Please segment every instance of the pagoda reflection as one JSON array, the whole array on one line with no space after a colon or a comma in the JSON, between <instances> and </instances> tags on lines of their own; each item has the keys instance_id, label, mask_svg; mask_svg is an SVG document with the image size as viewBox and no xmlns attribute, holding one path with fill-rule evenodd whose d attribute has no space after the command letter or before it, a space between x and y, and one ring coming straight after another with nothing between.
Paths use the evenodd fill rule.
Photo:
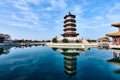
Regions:
<instances>
[{"instance_id":1,"label":"pagoda reflection","mask_svg":"<svg viewBox=\"0 0 120 80\"><path fill-rule=\"evenodd\" d=\"M72 48L60 48L62 49L57 49L57 51L62 52L60 53L64 55L64 72L71 77L76 74L77 64L77 56L78 56L80 51L82 51L80 49Z\"/></svg>"}]
</instances>

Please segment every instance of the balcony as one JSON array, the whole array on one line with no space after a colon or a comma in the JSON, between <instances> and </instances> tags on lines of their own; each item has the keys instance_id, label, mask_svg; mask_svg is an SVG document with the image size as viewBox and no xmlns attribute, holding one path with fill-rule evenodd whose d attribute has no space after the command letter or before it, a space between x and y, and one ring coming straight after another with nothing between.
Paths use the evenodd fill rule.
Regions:
<instances>
[{"instance_id":1,"label":"balcony","mask_svg":"<svg viewBox=\"0 0 120 80\"><path fill-rule=\"evenodd\" d=\"M68 28L65 28L64 31L70 31L68 30L72 31L76 31L76 28L72 27Z\"/></svg>"},{"instance_id":2,"label":"balcony","mask_svg":"<svg viewBox=\"0 0 120 80\"><path fill-rule=\"evenodd\" d=\"M109 44L109 48L120 49L120 45L115 45Z\"/></svg>"},{"instance_id":3,"label":"balcony","mask_svg":"<svg viewBox=\"0 0 120 80\"><path fill-rule=\"evenodd\" d=\"M68 21L72 21L76 22L74 18L68 18L64 20L64 23Z\"/></svg>"},{"instance_id":4,"label":"balcony","mask_svg":"<svg viewBox=\"0 0 120 80\"><path fill-rule=\"evenodd\" d=\"M71 22L64 24L64 27L68 26L72 26L76 27L76 24L74 22Z\"/></svg>"}]
</instances>

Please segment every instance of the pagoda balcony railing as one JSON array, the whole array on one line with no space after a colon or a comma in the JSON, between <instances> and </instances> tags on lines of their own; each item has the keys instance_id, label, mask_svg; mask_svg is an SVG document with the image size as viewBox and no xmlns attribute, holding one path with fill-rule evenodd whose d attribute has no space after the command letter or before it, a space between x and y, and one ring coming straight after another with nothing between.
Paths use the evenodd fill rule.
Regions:
<instances>
[{"instance_id":1,"label":"pagoda balcony railing","mask_svg":"<svg viewBox=\"0 0 120 80\"><path fill-rule=\"evenodd\" d=\"M71 18L73 19L65 19L64 22L65 23L69 21L72 21L76 23L75 19Z\"/></svg>"},{"instance_id":2,"label":"pagoda balcony railing","mask_svg":"<svg viewBox=\"0 0 120 80\"><path fill-rule=\"evenodd\" d=\"M75 22L67 22L64 24L75 24Z\"/></svg>"},{"instance_id":3,"label":"pagoda balcony railing","mask_svg":"<svg viewBox=\"0 0 120 80\"><path fill-rule=\"evenodd\" d=\"M73 28L65 28L64 31L73 30L71 31L76 31L76 28L72 27Z\"/></svg>"},{"instance_id":4,"label":"pagoda balcony railing","mask_svg":"<svg viewBox=\"0 0 120 80\"><path fill-rule=\"evenodd\" d=\"M64 27L69 26L75 26L77 25L73 22L69 22L71 23L66 23L65 22Z\"/></svg>"},{"instance_id":5,"label":"pagoda balcony railing","mask_svg":"<svg viewBox=\"0 0 120 80\"><path fill-rule=\"evenodd\" d=\"M66 26L65 29L68 28L75 28L75 26Z\"/></svg>"},{"instance_id":6,"label":"pagoda balcony railing","mask_svg":"<svg viewBox=\"0 0 120 80\"><path fill-rule=\"evenodd\" d=\"M68 31L64 31L64 33L77 33L75 32L70 30Z\"/></svg>"},{"instance_id":7,"label":"pagoda balcony railing","mask_svg":"<svg viewBox=\"0 0 120 80\"><path fill-rule=\"evenodd\" d=\"M64 32L64 34L78 34L78 33L71 31L73 32Z\"/></svg>"},{"instance_id":8,"label":"pagoda balcony railing","mask_svg":"<svg viewBox=\"0 0 120 80\"><path fill-rule=\"evenodd\" d=\"M70 19L75 20L75 18L69 17L68 17L64 20L69 20Z\"/></svg>"}]
</instances>

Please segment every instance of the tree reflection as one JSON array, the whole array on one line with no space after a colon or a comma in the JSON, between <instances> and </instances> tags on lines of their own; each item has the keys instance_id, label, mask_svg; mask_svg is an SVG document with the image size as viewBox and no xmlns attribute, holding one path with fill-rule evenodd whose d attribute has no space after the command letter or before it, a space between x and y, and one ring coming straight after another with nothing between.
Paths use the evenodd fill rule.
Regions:
<instances>
[{"instance_id":1,"label":"tree reflection","mask_svg":"<svg viewBox=\"0 0 120 80\"><path fill-rule=\"evenodd\" d=\"M11 46L0 46L0 55L7 54L10 52Z\"/></svg>"}]
</instances>

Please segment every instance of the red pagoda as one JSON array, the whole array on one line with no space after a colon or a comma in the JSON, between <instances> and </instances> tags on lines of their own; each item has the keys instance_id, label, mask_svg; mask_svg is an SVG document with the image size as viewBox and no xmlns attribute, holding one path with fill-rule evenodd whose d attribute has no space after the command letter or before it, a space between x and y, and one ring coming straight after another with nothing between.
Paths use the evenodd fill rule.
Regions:
<instances>
[{"instance_id":1,"label":"red pagoda","mask_svg":"<svg viewBox=\"0 0 120 80\"><path fill-rule=\"evenodd\" d=\"M106 36L112 37L112 45L120 45L120 23L114 23L116 24L112 24L111 26L116 27L118 28L118 32L110 33L111 34L106 34Z\"/></svg>"}]
</instances>

